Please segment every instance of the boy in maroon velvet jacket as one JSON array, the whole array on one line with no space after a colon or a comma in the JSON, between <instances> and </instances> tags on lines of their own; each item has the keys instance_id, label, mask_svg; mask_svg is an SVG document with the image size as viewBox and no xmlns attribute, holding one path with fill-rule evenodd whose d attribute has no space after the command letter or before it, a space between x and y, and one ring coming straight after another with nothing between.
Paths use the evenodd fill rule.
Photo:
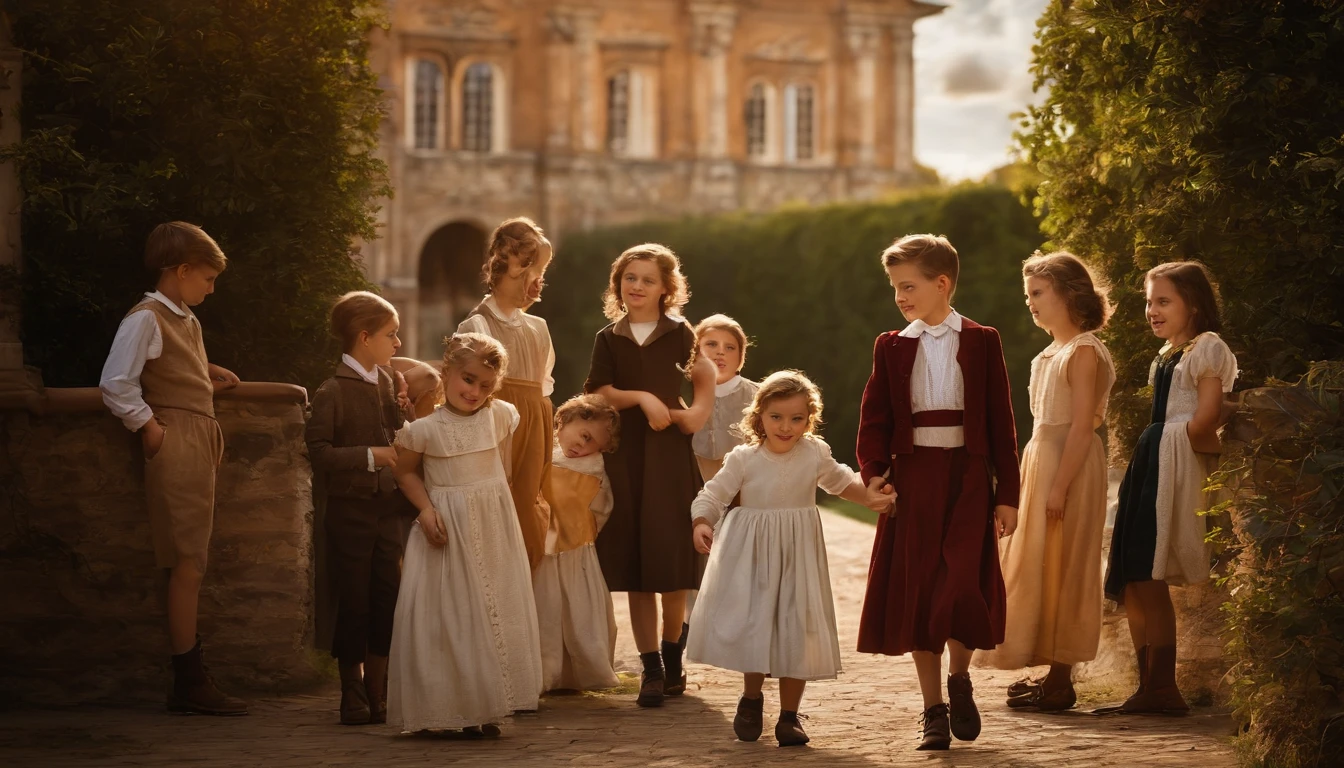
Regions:
<instances>
[{"instance_id":1,"label":"boy in maroon velvet jacket","mask_svg":"<svg viewBox=\"0 0 1344 768\"><path fill-rule=\"evenodd\" d=\"M973 649L991 649L1004 639L1005 592L998 559L997 538L1011 534L1016 525L1019 484L1017 444L1007 375L998 332L959 315L950 305L959 270L958 254L945 237L913 234L897 241L881 255L899 307L910 324L903 331L883 333L875 342L873 371L863 394L857 452L863 480L886 476L898 495L895 509L879 519L859 633L858 651L891 655L913 654L924 699L924 737L918 749L948 749L952 736L969 741L980 735L980 717L973 698L968 669ZM945 704L940 677L943 647L951 649Z\"/></svg>"}]
</instances>

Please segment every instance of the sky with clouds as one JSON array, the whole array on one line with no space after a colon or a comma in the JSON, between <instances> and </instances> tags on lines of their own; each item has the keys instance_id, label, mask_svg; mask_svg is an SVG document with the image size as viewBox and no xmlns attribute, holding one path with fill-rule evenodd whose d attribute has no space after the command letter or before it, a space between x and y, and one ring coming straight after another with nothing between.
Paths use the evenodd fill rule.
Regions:
<instances>
[{"instance_id":1,"label":"sky with clouds","mask_svg":"<svg viewBox=\"0 0 1344 768\"><path fill-rule=\"evenodd\" d=\"M1015 126L1010 116L1038 98L1033 95L1029 68L1036 21L1049 0L932 0L948 6L943 12L915 23L916 111L916 156L920 163L935 168L945 180L977 179L1011 160L1010 147Z\"/></svg>"}]
</instances>

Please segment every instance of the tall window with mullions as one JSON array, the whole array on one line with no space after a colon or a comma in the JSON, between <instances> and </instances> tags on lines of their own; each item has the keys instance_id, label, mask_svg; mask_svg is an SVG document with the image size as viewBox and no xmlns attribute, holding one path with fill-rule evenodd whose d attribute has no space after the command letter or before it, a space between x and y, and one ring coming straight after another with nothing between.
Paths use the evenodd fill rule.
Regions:
<instances>
[{"instance_id":1,"label":"tall window with mullions","mask_svg":"<svg viewBox=\"0 0 1344 768\"><path fill-rule=\"evenodd\" d=\"M462 107L463 115L462 148L469 151L488 152L492 150L494 71L489 63L478 62L470 65L464 74L463 81Z\"/></svg>"},{"instance_id":2,"label":"tall window with mullions","mask_svg":"<svg viewBox=\"0 0 1344 768\"><path fill-rule=\"evenodd\" d=\"M439 113L443 98L443 71L435 61L421 59L416 61L413 71L413 146L417 149L435 149L439 147Z\"/></svg>"},{"instance_id":3,"label":"tall window with mullions","mask_svg":"<svg viewBox=\"0 0 1344 768\"><path fill-rule=\"evenodd\" d=\"M767 153L767 113L768 105L765 87L762 83L756 83L751 88L745 106L745 113L747 148L748 156L758 158L764 157Z\"/></svg>"},{"instance_id":4,"label":"tall window with mullions","mask_svg":"<svg viewBox=\"0 0 1344 768\"><path fill-rule=\"evenodd\" d=\"M624 69L614 74L608 81L608 126L607 139L608 149L612 154L625 155L629 149L630 105L630 70Z\"/></svg>"}]
</instances>

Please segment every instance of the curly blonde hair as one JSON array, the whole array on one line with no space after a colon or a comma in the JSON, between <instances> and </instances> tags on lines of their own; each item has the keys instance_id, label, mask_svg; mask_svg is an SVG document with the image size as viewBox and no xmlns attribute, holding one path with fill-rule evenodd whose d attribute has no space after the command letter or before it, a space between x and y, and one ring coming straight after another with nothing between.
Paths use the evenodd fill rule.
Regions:
<instances>
[{"instance_id":1,"label":"curly blonde hair","mask_svg":"<svg viewBox=\"0 0 1344 768\"><path fill-rule=\"evenodd\" d=\"M445 338L445 352L443 356L440 370L442 379L446 379L451 370L460 370L471 362L477 362L496 373L494 388L481 406L488 405L503 384L508 368L508 355L506 349L498 340L480 333L467 332L454 334Z\"/></svg>"},{"instance_id":2,"label":"curly blonde hair","mask_svg":"<svg viewBox=\"0 0 1344 768\"><path fill-rule=\"evenodd\" d=\"M803 395L807 400L808 416L807 432L812 434L822 423L823 406L820 389L800 370L782 370L771 374L762 382L756 393L752 404L744 413L742 421L735 428L749 445L760 445L766 438L762 417L767 406L773 400Z\"/></svg>"},{"instance_id":3,"label":"curly blonde hair","mask_svg":"<svg viewBox=\"0 0 1344 768\"><path fill-rule=\"evenodd\" d=\"M702 319L694 328L694 342L690 359L686 367L688 373L693 370L700 357L700 344L703 334L712 331L721 331L726 332L733 336L739 344L740 358L736 373L740 372L745 365L746 357L746 351L750 344L743 328L735 319L723 314L715 314Z\"/></svg>"},{"instance_id":4,"label":"curly blonde hair","mask_svg":"<svg viewBox=\"0 0 1344 768\"><path fill-rule=\"evenodd\" d=\"M501 277L508 272L510 257L517 257L519 264L525 269L531 266L537 259L543 247L550 248L551 244L540 227L532 219L525 217L516 217L504 221L492 233L487 245L487 256L482 269L483 279L489 290L493 291Z\"/></svg>"},{"instance_id":5,"label":"curly blonde hair","mask_svg":"<svg viewBox=\"0 0 1344 768\"><path fill-rule=\"evenodd\" d=\"M608 284L603 296L604 314L609 320L616 321L627 313L621 298L620 282L623 274L630 264L637 260L651 261L658 267L663 281L665 292L659 301L660 312L678 317L690 297L689 285L681 270L680 261L670 248L657 243L646 243L626 249L613 263Z\"/></svg>"},{"instance_id":6,"label":"curly blonde hair","mask_svg":"<svg viewBox=\"0 0 1344 768\"><path fill-rule=\"evenodd\" d=\"M620 430L620 420L619 413L604 396L593 394L585 394L572 397L563 403L555 412L555 432L574 420L580 420L607 424L610 436L609 444L603 449L603 453L614 453L619 446Z\"/></svg>"},{"instance_id":7,"label":"curly blonde hair","mask_svg":"<svg viewBox=\"0 0 1344 768\"><path fill-rule=\"evenodd\" d=\"M1048 280L1064 302L1072 319L1082 331L1094 331L1103 328L1113 311L1108 298L1109 286L1077 257L1066 250L1045 254L1038 250L1024 262L1022 270L1024 278L1037 277Z\"/></svg>"}]
</instances>

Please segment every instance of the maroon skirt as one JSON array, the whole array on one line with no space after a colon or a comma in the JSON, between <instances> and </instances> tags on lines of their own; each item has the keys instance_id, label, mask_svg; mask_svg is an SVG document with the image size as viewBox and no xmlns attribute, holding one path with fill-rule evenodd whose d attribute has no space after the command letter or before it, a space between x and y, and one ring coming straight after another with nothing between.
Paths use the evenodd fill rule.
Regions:
<instances>
[{"instance_id":1,"label":"maroon skirt","mask_svg":"<svg viewBox=\"0 0 1344 768\"><path fill-rule=\"evenodd\" d=\"M992 649L1004 640L1006 594L1000 568L993 514L993 493L989 466L983 457L969 455L964 447L948 449L916 446L911 454L898 456L893 468L893 485L898 495L894 512L879 518L859 630L858 652L900 655L916 650L941 653L949 639L956 639L969 649Z\"/></svg>"}]
</instances>

